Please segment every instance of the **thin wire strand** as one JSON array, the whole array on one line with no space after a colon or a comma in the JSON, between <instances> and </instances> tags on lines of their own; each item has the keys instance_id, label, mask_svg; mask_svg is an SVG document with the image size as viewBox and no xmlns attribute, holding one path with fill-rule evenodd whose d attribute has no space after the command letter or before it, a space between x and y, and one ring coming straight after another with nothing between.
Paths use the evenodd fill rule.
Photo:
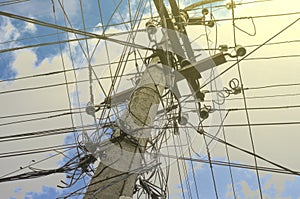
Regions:
<instances>
[{"instance_id":1,"label":"thin wire strand","mask_svg":"<svg viewBox=\"0 0 300 199\"><path fill-rule=\"evenodd\" d=\"M242 90L243 100L248 127L248 128L253 154L257 154L256 153L255 147L254 140L252 132L252 129L250 121L250 117L249 113L247 109L247 103L244 90ZM233 33L233 37L235 46L237 46L236 26L235 23L235 14L234 7L233 5L231 10L232 12L232 19ZM256 170L256 174L258 186L259 190L260 198L263 199L262 187L259 172L257 168ZM241 87L243 88L243 82L241 69L239 59L237 56L237 65L238 69L239 79L241 83ZM256 156L254 156L254 161L256 169L258 166ZM234 4L233 0L231 0L232 5Z\"/></svg>"}]
</instances>

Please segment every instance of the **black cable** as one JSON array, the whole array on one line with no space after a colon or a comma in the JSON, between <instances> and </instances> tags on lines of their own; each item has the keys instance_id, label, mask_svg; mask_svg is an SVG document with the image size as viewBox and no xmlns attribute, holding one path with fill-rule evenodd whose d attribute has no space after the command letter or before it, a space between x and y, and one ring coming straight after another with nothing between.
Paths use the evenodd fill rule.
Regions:
<instances>
[{"instance_id":1,"label":"black cable","mask_svg":"<svg viewBox=\"0 0 300 199\"><path fill-rule=\"evenodd\" d=\"M25 45L27 46L22 46L11 48L4 49L0 50L0 53L9 52L22 49L39 47L52 45L66 43L84 40L94 39L89 37L84 37L82 38L70 39L58 41L47 42L35 44ZM57 32L59 33L54 33L48 34L25 38L12 40L7 41L3 42L0 42L0 45L14 42L25 41L27 40L40 38L53 36L59 34L57 35L67 34L64 32ZM122 31L124 32L114 33L110 33L106 34L107 37L111 37L118 36L131 33L132 32ZM95 28L99 28L99 26L95 26L97 27L87 28L87 30L94 30ZM146 30L147 29L143 29L139 30L135 30L138 32L145 32ZM108 25L104 27L108 27L110 25Z\"/></svg>"},{"instance_id":2,"label":"black cable","mask_svg":"<svg viewBox=\"0 0 300 199\"><path fill-rule=\"evenodd\" d=\"M232 167L230 166L231 160L229 153L229 150L227 144L225 147L226 157L229 164L228 170L229 168L229 173L230 177L232 190L234 198L235 199L237 198L236 192L236 188L234 182ZM237 89L239 86L239 82L237 81L236 83L235 79L231 79L229 83L230 88L233 90ZM222 112L219 110L219 116L222 124L224 123L229 113L229 111L228 109L224 117L223 116ZM226 142L227 140L225 130L225 129L223 126L217 131L222 130L223 137ZM221 96L217 94L217 101L220 101L220 98L222 98L222 94ZM216 80L215 82L214 80L214 88L217 90ZM218 109L220 109L222 104L217 103ZM216 75L213 72L213 77ZM218 132L216 135L217 136Z\"/></svg>"},{"instance_id":3,"label":"black cable","mask_svg":"<svg viewBox=\"0 0 300 199\"><path fill-rule=\"evenodd\" d=\"M195 170L194 165L194 161L190 160L190 162L192 170L193 181L194 185L197 198L198 199L200 199L199 190L198 191L198 186L196 178ZM194 148L193 150L191 139L189 135L189 131L188 133L185 129L184 133L185 132L187 139L188 143L189 142L188 146L189 146L188 148L189 156L192 157L192 155L191 151L194 151Z\"/></svg>"},{"instance_id":4,"label":"black cable","mask_svg":"<svg viewBox=\"0 0 300 199\"><path fill-rule=\"evenodd\" d=\"M206 86L216 79L223 75L223 74L227 72L239 63L251 55L262 47L266 44L268 43L275 38L284 32L299 21L300 19L299 17L298 19L297 19L288 25L280 31L256 48L249 53L247 54L229 67L220 73L214 78L200 87L200 89L204 88Z\"/></svg>"},{"instance_id":5,"label":"black cable","mask_svg":"<svg viewBox=\"0 0 300 199\"><path fill-rule=\"evenodd\" d=\"M71 33L85 36L97 39L100 39L109 41L120 44L125 46L129 46L145 50L153 50L152 48L148 48L140 45L127 42L107 37L108 36L100 35L96 34L79 30L66 27L53 24L42 21L35 19L30 18L1 11L0 10L0 15L5 16L11 18L17 19L26 22L36 24L38 25L56 29Z\"/></svg>"},{"instance_id":6,"label":"black cable","mask_svg":"<svg viewBox=\"0 0 300 199\"><path fill-rule=\"evenodd\" d=\"M291 121L287 122L273 122L257 123L251 123L252 128L254 126L277 126L294 125L299 125L300 123L300 121ZM239 124L226 124L220 125L216 124L215 126L215 124L207 125L203 125L204 128L214 127L218 127L222 126L227 127L246 127L249 125L246 123L243 123Z\"/></svg>"},{"instance_id":7,"label":"black cable","mask_svg":"<svg viewBox=\"0 0 300 199\"><path fill-rule=\"evenodd\" d=\"M33 168L29 165L28 168L33 171L25 173L24 173L12 176L0 178L0 183L6 182L10 182L12 181L29 179L36 178L58 173L67 173L67 174L72 171L73 171L73 176L68 176L72 178L70 183L72 184L72 180L74 179L75 175L78 175L78 172L75 172L79 169L81 170L79 176L75 181L79 180L83 173L89 172L91 171L86 170L86 167L95 162L96 158L94 158L91 154L81 157L80 158L81 154L78 154L78 155L72 158L68 161L62 166L58 168L54 169L50 169L46 170L42 169L37 169ZM62 183L66 185L65 181L61 181ZM64 187L58 186L62 188Z\"/></svg>"},{"instance_id":8,"label":"black cable","mask_svg":"<svg viewBox=\"0 0 300 199\"><path fill-rule=\"evenodd\" d=\"M300 55L294 54L296 55L282 55L274 56L262 57L258 57L248 58L244 59L244 61L248 61L259 60L265 60L274 59L278 59L293 58L299 58L300 56ZM237 60L228 60L226 61L231 62L235 61Z\"/></svg>"},{"instance_id":9,"label":"black cable","mask_svg":"<svg viewBox=\"0 0 300 199\"><path fill-rule=\"evenodd\" d=\"M203 137L206 148L207 155L210 168L211 175L213 183L215 193L216 199L218 199L219 198L218 193L216 182L214 171L211 157L210 152L207 141L204 133L203 136Z\"/></svg>"},{"instance_id":10,"label":"black cable","mask_svg":"<svg viewBox=\"0 0 300 199\"><path fill-rule=\"evenodd\" d=\"M33 132L21 133L12 134L12 132L10 132L10 135L0 137L0 142L17 141L22 139L39 138L37 137L51 136L70 133L82 131L83 127L84 128L88 130L93 130L95 129L94 125L85 125L87 126L73 127L69 127L54 129L38 131Z\"/></svg>"},{"instance_id":11,"label":"black cable","mask_svg":"<svg viewBox=\"0 0 300 199\"><path fill-rule=\"evenodd\" d=\"M76 148L79 146L76 144L67 144L63 145L53 146L48 147L36 148L27 150L15 151L6 152L0 153L0 159L7 158L23 156L31 155L35 154L42 153L59 150L65 150L71 148Z\"/></svg>"},{"instance_id":12,"label":"black cable","mask_svg":"<svg viewBox=\"0 0 300 199\"><path fill-rule=\"evenodd\" d=\"M31 163L29 165L20 167L19 169L15 170L4 175L0 176L0 179L11 175L15 173L20 172L21 170L33 168L31 167L33 166L40 163L47 161L57 156L70 151L71 149L72 151L72 148L68 148L70 149L67 149L61 152L56 151L56 154L48 156L48 157L38 160L31 161Z\"/></svg>"},{"instance_id":13,"label":"black cable","mask_svg":"<svg viewBox=\"0 0 300 199\"><path fill-rule=\"evenodd\" d=\"M3 91L0 92L0 95L12 93L19 92L28 91L41 90L39 89L53 88L63 86L75 84L84 83L89 82L89 80L82 80L78 81L72 81L60 83L51 84L40 86L29 87L25 88L15 89ZM120 77L125 77L126 75L126 74L124 75L116 75L114 76L115 78ZM128 76L132 76L136 74L127 74ZM98 80L102 78L97 79L95 78L92 80ZM107 79L109 77L104 77L104 79Z\"/></svg>"},{"instance_id":14,"label":"black cable","mask_svg":"<svg viewBox=\"0 0 300 199\"><path fill-rule=\"evenodd\" d=\"M284 105L282 106L278 106L262 107L248 107L247 106L247 110L251 111L249 110L272 110L287 109L291 109L300 108L300 105ZM217 109L213 109L213 111L242 111L246 110L246 108L229 108L225 109L219 108L215 108Z\"/></svg>"},{"instance_id":15,"label":"black cable","mask_svg":"<svg viewBox=\"0 0 300 199\"><path fill-rule=\"evenodd\" d=\"M280 45L284 44L299 43L300 41L300 40L294 39L296 40L288 40L276 42L272 42L265 44L265 46L274 45ZM215 47L213 48L204 48L198 49L200 48L193 49L196 51L208 51L215 50L213 51L221 50L221 47ZM253 44L251 45L246 45L243 47L247 48L250 48L259 46L259 44ZM233 49L236 47L228 47L228 49Z\"/></svg>"},{"instance_id":16,"label":"black cable","mask_svg":"<svg viewBox=\"0 0 300 199\"><path fill-rule=\"evenodd\" d=\"M82 112L66 112L64 113L53 115L42 117L34 118L23 120L8 122L4 123L0 123L0 126L4 126L16 124L25 123L29 122L38 121L50 119L57 118L65 116L70 115L81 113Z\"/></svg>"},{"instance_id":17,"label":"black cable","mask_svg":"<svg viewBox=\"0 0 300 199\"><path fill-rule=\"evenodd\" d=\"M250 122L250 116L247 107L247 103L245 93L246 92L242 89L243 100L245 108L245 110L247 121L250 139L253 153L254 161L256 169L256 173L258 186L260 195L260 198L263 199L262 187L260 177L259 172L257 168L258 166L257 157L255 156L256 152L254 143L254 139L252 133L252 125ZM234 8L232 5L231 11L232 9L232 21L233 27L234 43L236 47L237 45L236 35L235 28L235 23ZM241 83L241 88L243 88L243 83L241 69L240 65L240 61L238 57L235 59L237 60L236 65L237 63L238 69L239 79ZM290 25L289 25L281 31L274 36L272 37L264 43L267 43L281 33L290 27ZM244 59L254 52L261 47L258 47L256 48L244 57L241 59ZM297 22L300 18L297 19L293 24ZM231 4L235 3L231 0Z\"/></svg>"},{"instance_id":18,"label":"black cable","mask_svg":"<svg viewBox=\"0 0 300 199\"><path fill-rule=\"evenodd\" d=\"M248 151L245 149L239 147L230 143L226 142L225 141L210 134L204 131L198 133L203 133L207 136L221 143L229 146L247 154L254 156L257 158L269 163L290 173L291 174L299 176L300 174L299 172L295 171L292 170L286 167L276 163L261 156L252 152ZM259 168L255 165L254 169L258 169Z\"/></svg>"},{"instance_id":19,"label":"black cable","mask_svg":"<svg viewBox=\"0 0 300 199\"><path fill-rule=\"evenodd\" d=\"M257 169L256 168L255 166L251 165L244 164L231 162L231 163L225 161L211 160L211 164L221 166L229 167L229 166L237 168L253 170ZM200 163L210 164L209 160L204 158L200 159L189 157L179 157L172 155L160 153L156 154L153 155L155 155L163 157L166 157L180 160L185 161L190 161ZM258 170L268 172L280 174L293 175L299 176L300 175L300 171L295 171L292 173L289 171L283 169L279 169L270 167L266 167L258 166Z\"/></svg>"},{"instance_id":20,"label":"black cable","mask_svg":"<svg viewBox=\"0 0 300 199\"><path fill-rule=\"evenodd\" d=\"M285 94L271 95L252 96L250 96L246 97L247 100L256 99L271 98L276 98L293 97L300 96L300 93L289 93ZM229 99L225 99L228 100L242 100L242 98L227 98Z\"/></svg>"},{"instance_id":21,"label":"black cable","mask_svg":"<svg viewBox=\"0 0 300 199\"><path fill-rule=\"evenodd\" d=\"M289 83L273 84L260 86L248 87L242 86L244 87L240 89L243 89L244 91L253 90L257 90L273 88L289 87L296 86L300 86L300 83L298 82L294 83ZM228 88L227 90L223 89L224 90L212 90L206 92L208 93L223 92L227 92ZM289 94L284 94L286 95L293 94L291 93L287 93ZM274 96L273 95L270 95L270 96ZM274 95L275 96L276 96L278 95Z\"/></svg>"},{"instance_id":22,"label":"black cable","mask_svg":"<svg viewBox=\"0 0 300 199\"><path fill-rule=\"evenodd\" d=\"M72 42L85 40L88 39L92 39L90 38L79 38L75 39L71 39L58 41L50 42L46 42L37 44L33 44L29 45L16 47L3 49L0 50L0 53L10 52L24 49L31 48L35 48L45 46L61 44L66 43Z\"/></svg>"},{"instance_id":23,"label":"black cable","mask_svg":"<svg viewBox=\"0 0 300 199\"><path fill-rule=\"evenodd\" d=\"M66 69L64 57L63 53L63 49L62 44L59 44L59 49L61 61L62 63L62 67L63 71L66 71L63 74L66 85L66 93L68 101L69 111L73 114L70 114L70 118L73 129L75 127L74 116L74 115L72 112L72 102L70 94L70 89L67 83L68 83L68 81ZM57 22L56 9L54 1L52 0L52 2L53 10L52 8L54 19L55 25L57 25ZM73 132L73 138L77 143L79 142L75 132ZM58 29L57 32L57 38L59 42L61 40L60 37ZM76 148L77 153L78 157L80 153L79 152L78 148ZM75 82L78 81L77 80L76 75L75 78ZM76 113L79 113L81 117L81 113L80 111ZM75 83L76 85L75 85L77 89L77 85L76 83ZM83 30L86 32L86 29ZM79 40L78 42L80 43ZM69 38L69 35L68 36ZM77 37L76 38L77 40Z\"/></svg>"},{"instance_id":24,"label":"black cable","mask_svg":"<svg viewBox=\"0 0 300 199\"><path fill-rule=\"evenodd\" d=\"M52 136L56 135L65 134L82 131L83 127L87 130L93 130L98 129L93 125L86 125L82 127L76 127L75 129L71 127L67 128L63 128L48 130L32 132L24 133L18 133L13 135L3 136L0 137L0 142L16 141L24 139L36 138L46 136ZM277 126L296 125L300 125L300 121L288 121L286 122L275 122L255 123L251 123L251 126ZM204 128L215 127L221 127L223 126L228 128L243 127L247 126L247 124L245 123L242 123L238 124L221 124L223 125L217 124L203 125ZM155 127L157 129L168 129L172 128L173 130L173 127L165 126L161 128ZM191 129L193 127L189 127L187 126L185 127L177 127L180 128L186 128ZM111 126L112 125L108 123L109 124L102 124L107 127ZM148 127L150 128L154 128L154 127Z\"/></svg>"},{"instance_id":25,"label":"black cable","mask_svg":"<svg viewBox=\"0 0 300 199\"><path fill-rule=\"evenodd\" d=\"M8 0L6 1L0 2L0 6L5 6L14 4L26 2L31 0Z\"/></svg>"},{"instance_id":26,"label":"black cable","mask_svg":"<svg viewBox=\"0 0 300 199\"><path fill-rule=\"evenodd\" d=\"M157 166L155 165L149 168L144 166L142 167L130 170L128 172L124 172L120 174L112 176L108 178L100 180L94 182L89 184L89 186L96 185L94 184L98 184L100 185L102 181L103 182L110 180L113 180L113 183L116 183L122 181L126 179L130 176L138 172L138 173L142 173L140 172L150 170L153 169L151 168ZM67 195L63 198L67 198L76 195L77 192L83 190L87 188L87 186L84 186ZM102 190L107 188L110 186L101 187L101 186L96 190ZM90 195L94 196L94 193L96 191L92 191L93 193L90 193L86 192L85 195ZM104 169L107 168L106 166ZM81 196L83 194L82 192Z\"/></svg>"},{"instance_id":27,"label":"black cable","mask_svg":"<svg viewBox=\"0 0 300 199\"><path fill-rule=\"evenodd\" d=\"M249 19L254 18L252 19L259 18L263 18L280 17L284 16L299 15L300 13L300 12L293 12L289 13L282 13L266 15L251 16L239 17L235 17L234 20L242 20ZM230 21L234 18L230 17L232 18L216 19L212 21L216 22L227 21ZM193 25L193 21L188 23L189 25ZM195 22L194 23L198 23L199 22Z\"/></svg>"},{"instance_id":28,"label":"black cable","mask_svg":"<svg viewBox=\"0 0 300 199\"><path fill-rule=\"evenodd\" d=\"M80 110L84 109L82 108L73 108L70 110L69 108L65 108L65 109L48 110L44 111L32 112L25 113L15 114L0 116L0 119L16 118L21 117L30 116L46 114L52 113L63 112L72 111L70 112L75 111L79 111L84 112Z\"/></svg>"}]
</instances>

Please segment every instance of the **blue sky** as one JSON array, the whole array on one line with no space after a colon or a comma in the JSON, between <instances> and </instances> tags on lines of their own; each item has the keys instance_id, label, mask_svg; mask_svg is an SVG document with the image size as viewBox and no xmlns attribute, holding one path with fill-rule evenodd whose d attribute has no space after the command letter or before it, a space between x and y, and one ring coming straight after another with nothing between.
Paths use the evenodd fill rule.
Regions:
<instances>
[{"instance_id":1,"label":"blue sky","mask_svg":"<svg viewBox=\"0 0 300 199\"><path fill-rule=\"evenodd\" d=\"M48 42L57 41L56 30L48 28L36 26L26 30L27 24L16 20L0 17L0 22L1 30L10 24L15 28L12 33L5 38L0 37L0 42L16 39L22 39L37 35L53 34L55 35L40 38L20 40L15 42L0 44L0 49L11 48L19 46ZM300 199L300 178L298 177L293 179L289 178L282 180L282 176L278 176L278 179L273 179L271 174L261 176L262 186L266 187L263 191L265 198L288 199ZM51 1L30 0L30 2L16 5L0 7L0 11L10 12L52 23L54 23ZM256 198L257 189L257 179L254 172L241 169L233 169L233 175L236 188L237 198ZM16 57L24 51L9 52L2 53L0 57L0 79L5 79L17 77L23 72L19 68L14 66ZM204 164L196 170L196 174L197 182L199 186L200 198L214 198L214 193L209 165ZM81 181L70 189L61 190L51 184L51 186L46 184L42 186L42 189L38 191L26 191L25 198L32 199L51 199L70 192L81 187L84 183ZM231 182L227 167L214 166L214 170L217 183L217 188L220 198L233 198L229 186ZM53 60L58 57L60 52L59 45L52 45L50 46L42 47L31 49L30 53L36 56L32 67L41 67L47 58L53 58ZM87 5L86 0L83 4L85 12L85 22L86 27L93 27L100 24L100 18L98 8L97 1L90 1ZM83 28L80 12L79 1L72 3L65 1L66 10L69 14L70 19L74 28L81 29ZM113 12L115 7L114 1L102 1L102 8L104 20L104 24L108 23L109 17ZM59 25L64 25L62 14L58 4L56 4L57 16ZM67 136L62 142L66 144L74 142L73 138ZM24 189L19 187L14 187L15 193L12 193L12 198ZM124 2L119 10L124 16L127 1ZM119 14L117 13L110 23L119 22ZM60 161L56 161L54 165L58 166L67 159L61 157ZM296 170L300 170L293 161L290 165ZM63 33L59 39L66 39L67 35ZM289 159L297 158L295 151ZM224 156L217 154L216 158L222 160ZM228 40L229 35L224 35L223 41ZM7 85L1 85L0 89L4 91ZM276 159L276 151L274 153L271 157ZM265 40L260 34L261 40L257 39L258 41ZM190 175L191 169L189 166L189 177ZM242 159L237 158L237 163ZM65 43L62 49L66 49ZM56 66L48 66L54 69ZM298 129L292 129L295 133ZM267 149L265 155L269 155ZM266 151L262 149L262 154ZM192 187L192 192L196 189ZM170 195L175 197L178 195ZM247 39L240 39L244 41Z\"/></svg>"},{"instance_id":2,"label":"blue sky","mask_svg":"<svg viewBox=\"0 0 300 199\"><path fill-rule=\"evenodd\" d=\"M234 181L234 186L237 199L238 198L259 198L259 194L258 190L257 179L255 171L251 170L242 169L236 168L232 168L232 172ZM283 198L298 199L300 195L300 190L295 187L298 187L300 182L300 178L296 177L295 179L287 180L284 184L283 191L282 193L277 189L275 184L268 185L272 176L272 172L264 175L260 178L263 189L263 196L268 199L275 198ZM202 168L196 170L196 176L198 188L199 198L216 198L211 172L209 164L203 164ZM233 191L231 185L231 181L229 169L228 167L220 166L213 166L214 173L215 179L217 183L217 190L219 198L233 198ZM189 178L193 194L193 198L197 198L196 193L195 184L193 180L190 166ZM187 189L186 182L187 181L183 181L185 191ZM187 190L185 194L186 198L188 195ZM226 159L221 159L222 162ZM177 195L180 197L180 194Z\"/></svg>"}]
</instances>

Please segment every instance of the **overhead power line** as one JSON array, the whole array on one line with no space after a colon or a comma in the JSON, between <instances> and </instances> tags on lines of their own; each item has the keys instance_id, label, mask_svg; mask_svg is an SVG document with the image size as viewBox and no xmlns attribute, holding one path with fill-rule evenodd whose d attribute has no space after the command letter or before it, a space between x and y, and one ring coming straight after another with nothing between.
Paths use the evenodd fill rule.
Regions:
<instances>
[{"instance_id":1,"label":"overhead power line","mask_svg":"<svg viewBox=\"0 0 300 199\"><path fill-rule=\"evenodd\" d=\"M218 78L223 75L231 69L237 65L245 59L247 58L255 52L261 48L266 44L268 43L280 35L294 25L300 20L300 18L298 18L292 22L278 32L274 35L259 46L257 47L249 53L247 54L243 57L237 61L229 67L223 71L206 83L199 88L201 89L203 88Z\"/></svg>"},{"instance_id":2,"label":"overhead power line","mask_svg":"<svg viewBox=\"0 0 300 199\"><path fill-rule=\"evenodd\" d=\"M0 6L5 6L14 4L26 2L31 1L29 0L10 0L6 1L0 2Z\"/></svg>"},{"instance_id":3,"label":"overhead power line","mask_svg":"<svg viewBox=\"0 0 300 199\"><path fill-rule=\"evenodd\" d=\"M88 32L70 28L53 24L42 21L35 19L30 18L1 11L0 10L0 15L16 19L30 23L35 24L42 26L56 29L75 34L86 36L92 38L105 40L120 44L126 46L134 47L139 49L150 50L152 51L153 49L141 45L123 41L111 38L108 37L104 35L100 35L93 33Z\"/></svg>"},{"instance_id":4,"label":"overhead power line","mask_svg":"<svg viewBox=\"0 0 300 199\"><path fill-rule=\"evenodd\" d=\"M22 156L31 155L39 153L43 153L52 151L65 150L71 148L75 148L79 146L76 144L66 144L64 145L52 146L39 148L29 149L28 150L14 151L0 153L0 159L5 158L17 157Z\"/></svg>"}]
</instances>

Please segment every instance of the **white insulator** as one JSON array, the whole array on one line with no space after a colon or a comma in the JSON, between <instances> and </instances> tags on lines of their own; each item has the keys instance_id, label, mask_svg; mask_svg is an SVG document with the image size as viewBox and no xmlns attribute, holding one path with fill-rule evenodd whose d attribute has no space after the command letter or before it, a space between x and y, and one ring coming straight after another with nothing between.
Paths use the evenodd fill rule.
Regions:
<instances>
[{"instance_id":1,"label":"white insulator","mask_svg":"<svg viewBox=\"0 0 300 199\"><path fill-rule=\"evenodd\" d=\"M225 52L228 51L228 45L221 45L220 44L219 49L221 52Z\"/></svg>"},{"instance_id":2,"label":"white insulator","mask_svg":"<svg viewBox=\"0 0 300 199\"><path fill-rule=\"evenodd\" d=\"M148 33L153 35L154 34L157 32L157 28L153 21L151 20L146 23L146 28Z\"/></svg>"},{"instance_id":3,"label":"white insulator","mask_svg":"<svg viewBox=\"0 0 300 199\"><path fill-rule=\"evenodd\" d=\"M86 113L89 115L92 115L92 117L95 113L95 107L94 106L90 101L87 105L86 109Z\"/></svg>"},{"instance_id":4,"label":"white insulator","mask_svg":"<svg viewBox=\"0 0 300 199\"><path fill-rule=\"evenodd\" d=\"M184 126L188 123L189 117L187 113L183 113L185 114L182 114L180 119L179 124Z\"/></svg>"}]
</instances>

